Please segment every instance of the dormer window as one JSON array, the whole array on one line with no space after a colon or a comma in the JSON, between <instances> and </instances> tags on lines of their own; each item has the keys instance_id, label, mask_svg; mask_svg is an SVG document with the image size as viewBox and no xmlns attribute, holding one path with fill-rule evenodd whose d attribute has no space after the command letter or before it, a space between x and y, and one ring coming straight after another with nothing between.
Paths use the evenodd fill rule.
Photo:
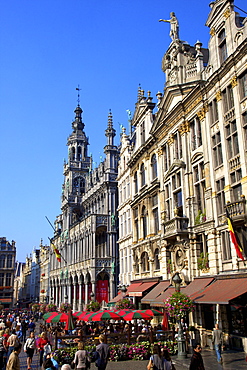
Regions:
<instances>
[{"instance_id":1,"label":"dormer window","mask_svg":"<svg viewBox=\"0 0 247 370\"><path fill-rule=\"evenodd\" d=\"M219 50L220 62L222 63L226 60L228 56L227 53L226 36L225 29L224 29L219 33L218 38Z\"/></svg>"}]
</instances>

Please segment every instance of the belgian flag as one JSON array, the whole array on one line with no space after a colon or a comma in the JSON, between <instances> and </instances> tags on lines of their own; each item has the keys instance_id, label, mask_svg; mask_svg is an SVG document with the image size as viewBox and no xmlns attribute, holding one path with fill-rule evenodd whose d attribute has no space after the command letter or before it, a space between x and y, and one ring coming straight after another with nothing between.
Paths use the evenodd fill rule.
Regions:
<instances>
[{"instance_id":1,"label":"belgian flag","mask_svg":"<svg viewBox=\"0 0 247 370\"><path fill-rule=\"evenodd\" d=\"M226 215L228 224L228 228L230 235L231 240L234 246L238 257L244 261L244 257L242 253L243 251L237 240L237 238L233 228L232 222L230 217L229 214L228 210L226 208Z\"/></svg>"},{"instance_id":2,"label":"belgian flag","mask_svg":"<svg viewBox=\"0 0 247 370\"><path fill-rule=\"evenodd\" d=\"M61 254L54 244L51 242L51 246L53 250L58 261L59 262L61 262Z\"/></svg>"}]
</instances>

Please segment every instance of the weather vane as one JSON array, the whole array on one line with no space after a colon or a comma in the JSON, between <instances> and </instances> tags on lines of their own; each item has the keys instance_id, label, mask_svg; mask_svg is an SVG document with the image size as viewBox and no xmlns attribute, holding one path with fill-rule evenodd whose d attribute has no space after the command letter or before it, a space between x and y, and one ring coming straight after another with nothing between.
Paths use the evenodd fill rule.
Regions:
<instances>
[{"instance_id":1,"label":"weather vane","mask_svg":"<svg viewBox=\"0 0 247 370\"><path fill-rule=\"evenodd\" d=\"M78 107L80 104L80 92L81 90L78 83L78 87L76 89L78 92L78 97L77 101L78 103Z\"/></svg>"}]
</instances>

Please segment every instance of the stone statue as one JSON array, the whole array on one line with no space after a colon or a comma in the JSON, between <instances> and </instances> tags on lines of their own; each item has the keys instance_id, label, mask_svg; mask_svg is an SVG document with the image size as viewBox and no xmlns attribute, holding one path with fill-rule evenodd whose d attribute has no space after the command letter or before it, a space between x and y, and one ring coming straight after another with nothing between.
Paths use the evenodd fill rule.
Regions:
<instances>
[{"instance_id":1,"label":"stone statue","mask_svg":"<svg viewBox=\"0 0 247 370\"><path fill-rule=\"evenodd\" d=\"M160 19L159 22L165 22L170 23L170 28L171 26L170 32L170 36L172 40L172 41L180 39L179 38L179 28L178 21L176 17L174 12L171 12L170 15L171 19L167 20Z\"/></svg>"}]
</instances>

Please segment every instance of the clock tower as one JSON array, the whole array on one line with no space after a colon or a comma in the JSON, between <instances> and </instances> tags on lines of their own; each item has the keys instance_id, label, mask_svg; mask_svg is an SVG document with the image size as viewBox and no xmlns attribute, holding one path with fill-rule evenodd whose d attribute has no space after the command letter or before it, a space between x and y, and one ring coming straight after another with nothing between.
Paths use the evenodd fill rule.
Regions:
<instances>
[{"instance_id":1,"label":"clock tower","mask_svg":"<svg viewBox=\"0 0 247 370\"><path fill-rule=\"evenodd\" d=\"M62 228L64 230L69 230L71 224L77 221L83 215L82 202L82 198L86 190L86 178L88 175L91 168L92 158L88 156L88 149L89 141L85 134L84 129L85 126L82 120L82 110L79 103L75 110L75 118L72 124L72 132L67 141L68 151L68 162L64 164L64 180L62 194L62 210L64 215L63 220L64 224Z\"/></svg>"}]
</instances>

